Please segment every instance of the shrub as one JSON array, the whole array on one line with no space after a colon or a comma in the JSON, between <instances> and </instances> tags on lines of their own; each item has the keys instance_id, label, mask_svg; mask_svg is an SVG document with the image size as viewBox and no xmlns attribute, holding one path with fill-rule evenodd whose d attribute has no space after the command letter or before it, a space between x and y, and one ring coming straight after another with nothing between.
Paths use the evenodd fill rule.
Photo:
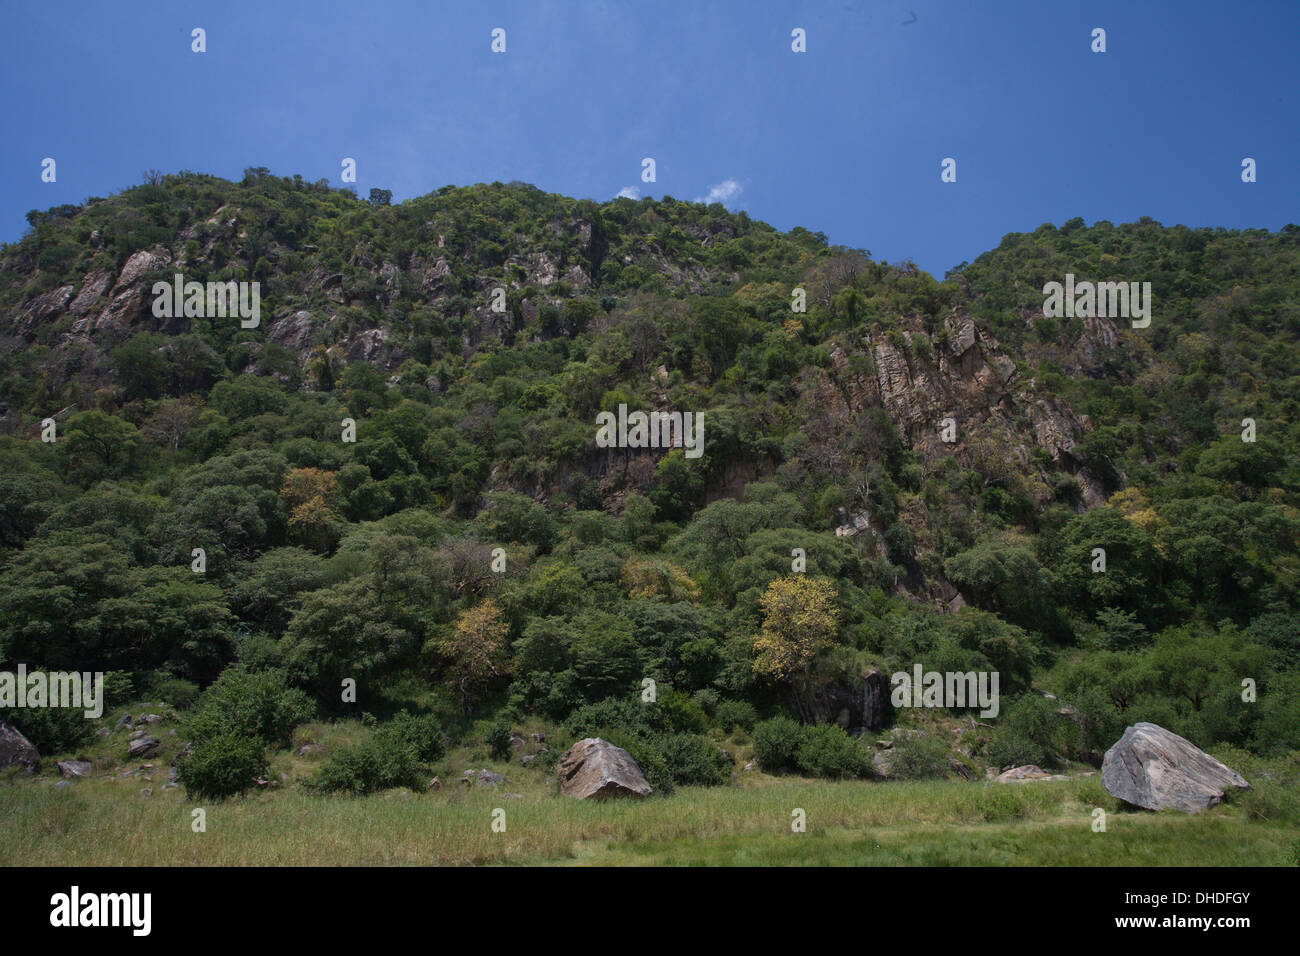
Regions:
<instances>
[{"instance_id":1,"label":"shrub","mask_svg":"<svg viewBox=\"0 0 1300 956\"><path fill-rule=\"evenodd\" d=\"M309 697L300 690L290 687L282 671L275 669L250 673L240 664L229 668L200 696L196 710L188 720L188 732L194 742L228 733L257 738L268 744L287 744L294 727L314 716L314 707Z\"/></svg>"},{"instance_id":2,"label":"shrub","mask_svg":"<svg viewBox=\"0 0 1300 956\"><path fill-rule=\"evenodd\" d=\"M250 671L261 671L281 667L284 661L284 657L280 643L267 634L251 634L242 638L238 644L238 660Z\"/></svg>"},{"instance_id":3,"label":"shrub","mask_svg":"<svg viewBox=\"0 0 1300 956\"><path fill-rule=\"evenodd\" d=\"M704 688L696 691L692 696L696 704L703 710L706 715L714 715L719 702L719 696L716 690L709 688Z\"/></svg>"},{"instance_id":4,"label":"shrub","mask_svg":"<svg viewBox=\"0 0 1300 956\"><path fill-rule=\"evenodd\" d=\"M205 799L223 799L243 793L253 786L258 778L267 775L269 768L262 741L254 737L232 733L224 733L212 736L193 744L190 752L178 765L178 778L185 788L187 796Z\"/></svg>"},{"instance_id":5,"label":"shrub","mask_svg":"<svg viewBox=\"0 0 1300 956\"><path fill-rule=\"evenodd\" d=\"M134 676L128 671L106 671L104 675L104 687L103 694L105 707L113 707L127 703L135 699Z\"/></svg>"},{"instance_id":6,"label":"shrub","mask_svg":"<svg viewBox=\"0 0 1300 956\"><path fill-rule=\"evenodd\" d=\"M779 716L756 724L753 730L753 740L754 754L760 765L765 771L776 772L785 769L791 769L797 766L797 755L803 738L803 726L787 716Z\"/></svg>"},{"instance_id":7,"label":"shrub","mask_svg":"<svg viewBox=\"0 0 1300 956\"><path fill-rule=\"evenodd\" d=\"M510 754L511 739L513 735L511 726L506 721L497 721L489 727L485 735L484 739L492 756L497 759L507 759Z\"/></svg>"},{"instance_id":8,"label":"shrub","mask_svg":"<svg viewBox=\"0 0 1300 956\"><path fill-rule=\"evenodd\" d=\"M1045 749L1008 728L1001 728L998 734L987 748L987 755L990 762L1000 769L1029 764L1040 765L1047 762Z\"/></svg>"},{"instance_id":9,"label":"shrub","mask_svg":"<svg viewBox=\"0 0 1300 956\"><path fill-rule=\"evenodd\" d=\"M361 795L400 786L417 787L424 771L413 746L398 733L377 731L368 739L358 744L343 748L328 760L306 785L309 790L321 793L343 792Z\"/></svg>"},{"instance_id":10,"label":"shrub","mask_svg":"<svg viewBox=\"0 0 1300 956\"><path fill-rule=\"evenodd\" d=\"M752 731L757 720L757 714L753 705L746 701L732 700L724 700L718 704L714 715L716 724L725 731L730 732L738 728L747 732Z\"/></svg>"},{"instance_id":11,"label":"shrub","mask_svg":"<svg viewBox=\"0 0 1300 956\"><path fill-rule=\"evenodd\" d=\"M895 740L888 759L890 776L911 780L947 777L948 747L942 741L920 733L907 735Z\"/></svg>"},{"instance_id":12,"label":"shrub","mask_svg":"<svg viewBox=\"0 0 1300 956\"><path fill-rule=\"evenodd\" d=\"M657 739L658 749L675 784L713 786L724 784L730 781L731 760L718 746L703 736L692 734L672 734Z\"/></svg>"},{"instance_id":13,"label":"shrub","mask_svg":"<svg viewBox=\"0 0 1300 956\"><path fill-rule=\"evenodd\" d=\"M592 704L584 705L573 711L564 723L565 730L577 738L600 736L609 739L607 732L617 731L627 735L636 736L647 734L651 730L646 705L627 699L608 698Z\"/></svg>"},{"instance_id":14,"label":"shrub","mask_svg":"<svg viewBox=\"0 0 1300 956\"><path fill-rule=\"evenodd\" d=\"M44 756L75 751L89 742L96 727L95 721L86 718L85 712L91 708L88 696L97 693L93 683L82 685L82 705L74 707L30 706L19 708L0 708L0 721L11 723ZM113 706L130 700L132 696L132 681L129 672L110 671L103 674L103 682L98 691L98 703L103 715ZM42 672L49 681L49 672L41 669L27 670L28 677ZM46 692L53 694L54 682L48 682ZM0 655L3 655L3 641L0 639Z\"/></svg>"},{"instance_id":15,"label":"shrub","mask_svg":"<svg viewBox=\"0 0 1300 956\"><path fill-rule=\"evenodd\" d=\"M707 728L708 722L705 712L698 703L689 696L671 688L659 690L656 703L647 706L649 719L657 730L675 733L701 733Z\"/></svg>"},{"instance_id":16,"label":"shrub","mask_svg":"<svg viewBox=\"0 0 1300 956\"><path fill-rule=\"evenodd\" d=\"M418 759L427 763L431 763L442 758L445 752L446 742L442 729L433 715L413 716L406 712L400 712L380 731L395 736L413 749Z\"/></svg>"},{"instance_id":17,"label":"shrub","mask_svg":"<svg viewBox=\"0 0 1300 956\"><path fill-rule=\"evenodd\" d=\"M1061 719L1056 713L1051 702L1034 694L1023 694L1012 701L999 723L996 736L988 748L988 756L998 767L1015 766L1027 764L1041 765L1055 759L1065 747L1064 741L1057 742L1064 732L1075 727L1065 728Z\"/></svg>"},{"instance_id":18,"label":"shrub","mask_svg":"<svg viewBox=\"0 0 1300 956\"><path fill-rule=\"evenodd\" d=\"M871 773L871 764L860 743L837 725L828 724L804 728L796 755L798 766L808 774L819 777L850 778L864 777Z\"/></svg>"},{"instance_id":19,"label":"shrub","mask_svg":"<svg viewBox=\"0 0 1300 956\"><path fill-rule=\"evenodd\" d=\"M445 751L445 738L433 715L414 716L403 711L386 724L381 725L365 741L342 749L328 760L307 784L307 789L320 793L345 792L359 795L401 786L414 787L419 785L429 763L441 758Z\"/></svg>"},{"instance_id":20,"label":"shrub","mask_svg":"<svg viewBox=\"0 0 1300 956\"><path fill-rule=\"evenodd\" d=\"M179 709L188 709L200 695L198 685L190 681L179 678L171 678L159 682L154 686L153 694L161 700L166 702Z\"/></svg>"},{"instance_id":21,"label":"shrub","mask_svg":"<svg viewBox=\"0 0 1300 956\"><path fill-rule=\"evenodd\" d=\"M83 708L45 707L26 707L0 710L0 721L9 722L44 756L74 751L86 744L90 739L95 725L93 721L85 719Z\"/></svg>"},{"instance_id":22,"label":"shrub","mask_svg":"<svg viewBox=\"0 0 1300 956\"><path fill-rule=\"evenodd\" d=\"M1239 791L1234 788L1226 788L1225 800L1240 806L1249 820L1295 825L1300 822L1300 754L1293 753L1281 758L1262 758L1236 747L1221 744L1211 748L1210 755L1240 773L1251 785L1251 790Z\"/></svg>"}]
</instances>

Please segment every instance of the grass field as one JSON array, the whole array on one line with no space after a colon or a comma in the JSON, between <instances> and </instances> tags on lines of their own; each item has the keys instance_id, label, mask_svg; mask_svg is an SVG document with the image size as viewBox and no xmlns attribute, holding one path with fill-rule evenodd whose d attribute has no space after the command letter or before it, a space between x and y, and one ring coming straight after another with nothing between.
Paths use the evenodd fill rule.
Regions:
<instances>
[{"instance_id":1,"label":"grass field","mask_svg":"<svg viewBox=\"0 0 1300 956\"><path fill-rule=\"evenodd\" d=\"M1255 787L1202 814L1132 812L1105 793L1097 775L1011 784L978 781L865 782L813 780L738 770L733 785L685 789L640 801L587 802L561 797L552 767L488 760L486 750L472 745L455 748L439 766L441 790L390 791L365 797L314 796L301 787L330 750L363 734L355 721L303 725L294 742L316 741L324 751L299 757L286 749L273 756L269 787L225 802L196 802L166 783L169 762L182 743L171 718L152 731L164 742L158 755L143 761L124 761L126 731L97 738L84 755L95 763L94 775L59 788L54 756L46 759L38 776L0 772L0 866L463 865L1040 865L1258 866L1295 865L1300 851L1300 791L1295 757L1269 764L1239 752L1230 756ZM464 770L487 768L507 777L496 789L458 782ZM205 812L206 832L193 832L194 809ZM1093 831L1095 809L1106 811L1105 832ZM737 768L748 761L748 747L732 748ZM796 809L804 811L805 833L792 830ZM504 832L492 829L504 810Z\"/></svg>"},{"instance_id":2,"label":"grass field","mask_svg":"<svg viewBox=\"0 0 1300 956\"><path fill-rule=\"evenodd\" d=\"M206 806L206 833L191 829L193 804L179 789L140 796L138 781L90 778L56 791L50 778L23 779L0 787L0 865L479 865L483 864L686 865L1280 865L1292 862L1297 831L1286 823L1252 820L1246 808L1229 804L1201 814L1127 812L1116 808L1094 778L1012 785L973 782L873 783L764 778L728 788L683 788L668 798L592 803L559 797L544 779L505 784L502 791L466 787L429 793L393 792L362 798L308 796L293 787ZM1107 810L1106 832L1094 832L1092 810L1099 806ZM806 813L806 832L792 832L795 807ZM493 832L493 813L504 809L505 832Z\"/></svg>"}]
</instances>

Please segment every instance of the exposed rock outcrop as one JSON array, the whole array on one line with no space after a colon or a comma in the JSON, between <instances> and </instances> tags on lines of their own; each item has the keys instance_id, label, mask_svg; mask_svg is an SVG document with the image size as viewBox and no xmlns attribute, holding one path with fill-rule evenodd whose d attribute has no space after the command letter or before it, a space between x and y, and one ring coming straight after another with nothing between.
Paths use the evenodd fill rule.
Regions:
<instances>
[{"instance_id":1,"label":"exposed rock outcrop","mask_svg":"<svg viewBox=\"0 0 1300 956\"><path fill-rule=\"evenodd\" d=\"M363 361L388 370L396 368L406 357L404 351L388 343L389 333L387 329L375 328L358 333L347 343L345 355L348 362Z\"/></svg>"},{"instance_id":2,"label":"exposed rock outcrop","mask_svg":"<svg viewBox=\"0 0 1300 956\"><path fill-rule=\"evenodd\" d=\"M1074 474L1082 471L1071 453L1079 436L1091 428L1089 421L1058 401L1046 401L1030 382L1020 382L1016 364L987 329L981 328L967 312L955 311L934 335L919 317L901 317L893 330L875 329L857 341L841 340L831 348L829 367L805 394L813 456L834 463L847 450L877 452L872 442L888 444L888 436L872 438L871 409L882 408L899 436L929 462L951 455L968 467L985 468L990 460L1014 454L1018 471L1033 472L1031 451L1036 446L1046 451L1056 465ZM1105 498L1095 479L1085 473L1080 480L1082 501L1090 508ZM1025 492L1043 503L1052 497L1046 482L1032 478Z\"/></svg>"},{"instance_id":3,"label":"exposed rock outcrop","mask_svg":"<svg viewBox=\"0 0 1300 956\"><path fill-rule=\"evenodd\" d=\"M108 290L113 278L110 273L101 271L88 274L84 279L80 291L69 307L69 312L76 316L81 316L90 310L102 295Z\"/></svg>"},{"instance_id":4,"label":"exposed rock outcrop","mask_svg":"<svg viewBox=\"0 0 1300 956\"><path fill-rule=\"evenodd\" d=\"M310 345L314 328L311 313L306 310L300 310L275 320L269 327L267 335L270 341L280 346L295 352L304 353Z\"/></svg>"},{"instance_id":5,"label":"exposed rock outcrop","mask_svg":"<svg viewBox=\"0 0 1300 956\"><path fill-rule=\"evenodd\" d=\"M888 712L890 691L888 679L883 673L873 669L859 676L821 685L802 695L790 693L787 703L806 724L835 723L843 729L857 733L882 728Z\"/></svg>"},{"instance_id":6,"label":"exposed rock outcrop","mask_svg":"<svg viewBox=\"0 0 1300 956\"><path fill-rule=\"evenodd\" d=\"M23 336L33 333L39 324L62 313L67 306L74 290L71 285L66 285L33 298L12 322L12 334Z\"/></svg>"},{"instance_id":7,"label":"exposed rock outcrop","mask_svg":"<svg viewBox=\"0 0 1300 956\"><path fill-rule=\"evenodd\" d=\"M131 255L123 267L113 291L114 296L130 286L143 276L166 266L172 262L171 254L161 247L149 250L142 250Z\"/></svg>"}]
</instances>

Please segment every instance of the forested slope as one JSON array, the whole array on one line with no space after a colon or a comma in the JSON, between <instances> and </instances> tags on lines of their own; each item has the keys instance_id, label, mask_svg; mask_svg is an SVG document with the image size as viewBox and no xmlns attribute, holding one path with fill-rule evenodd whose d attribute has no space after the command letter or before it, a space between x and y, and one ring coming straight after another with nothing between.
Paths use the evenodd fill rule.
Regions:
<instances>
[{"instance_id":1,"label":"forested slope","mask_svg":"<svg viewBox=\"0 0 1300 956\"><path fill-rule=\"evenodd\" d=\"M871 755L839 730L808 731L789 754L762 750L764 739L797 736L781 719L874 725L842 702L871 670L999 671L1002 715L942 740L961 766L1096 761L1128 722L1153 720L1205 747L1222 742L1272 756L1300 748L1298 581L1300 228L1275 233L1074 221L1015 236L940 280L798 228L786 234L722 207L663 200L578 201L519 184L448 188L398 205L256 170L238 184L195 173L160 177L115 196L29 215L32 231L0 252L0 665L112 671L113 693L189 701L224 674L197 702L193 741L283 743L285 728L311 716L375 715L385 721L376 748L420 736L390 716L404 709L452 739L533 719L626 742L660 787L726 779L707 735L751 730L763 764L829 775L871 775ZM1042 286L1070 273L1094 281L1151 282L1155 303L1149 328L1109 318L1045 319ZM704 413L704 451L596 447L596 415L619 408ZM261 320L154 314L152 287L180 272L187 281L260 283ZM71 750L80 726L13 710L5 715L45 746ZM222 702L258 698L277 718L240 726ZM952 771L918 744L917 773ZM340 699L344 681L357 681L357 702ZM1243 702L1242 680L1256 682L1258 700Z\"/></svg>"}]
</instances>

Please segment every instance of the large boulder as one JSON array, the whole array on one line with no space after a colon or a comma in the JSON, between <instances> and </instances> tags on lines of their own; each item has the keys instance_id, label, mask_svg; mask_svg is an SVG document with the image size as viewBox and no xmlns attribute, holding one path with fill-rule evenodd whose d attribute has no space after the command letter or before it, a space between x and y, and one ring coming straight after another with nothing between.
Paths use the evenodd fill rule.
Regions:
<instances>
[{"instance_id":1,"label":"large boulder","mask_svg":"<svg viewBox=\"0 0 1300 956\"><path fill-rule=\"evenodd\" d=\"M1249 790L1249 785L1241 775L1208 755L1183 738L1153 723L1140 722L1127 728L1120 740L1105 753L1102 769L1102 782L1108 793L1128 803L1150 810L1174 808L1190 813L1205 810L1221 801L1228 786Z\"/></svg>"},{"instance_id":2,"label":"large boulder","mask_svg":"<svg viewBox=\"0 0 1300 956\"><path fill-rule=\"evenodd\" d=\"M17 729L5 722L0 722L0 768L16 765L23 765L29 774L38 768L40 759L38 751Z\"/></svg>"},{"instance_id":3,"label":"large boulder","mask_svg":"<svg viewBox=\"0 0 1300 956\"><path fill-rule=\"evenodd\" d=\"M638 765L628 752L599 738L586 738L576 743L563 754L558 764L557 773L564 796L602 799L615 796L645 797L653 792Z\"/></svg>"}]
</instances>

